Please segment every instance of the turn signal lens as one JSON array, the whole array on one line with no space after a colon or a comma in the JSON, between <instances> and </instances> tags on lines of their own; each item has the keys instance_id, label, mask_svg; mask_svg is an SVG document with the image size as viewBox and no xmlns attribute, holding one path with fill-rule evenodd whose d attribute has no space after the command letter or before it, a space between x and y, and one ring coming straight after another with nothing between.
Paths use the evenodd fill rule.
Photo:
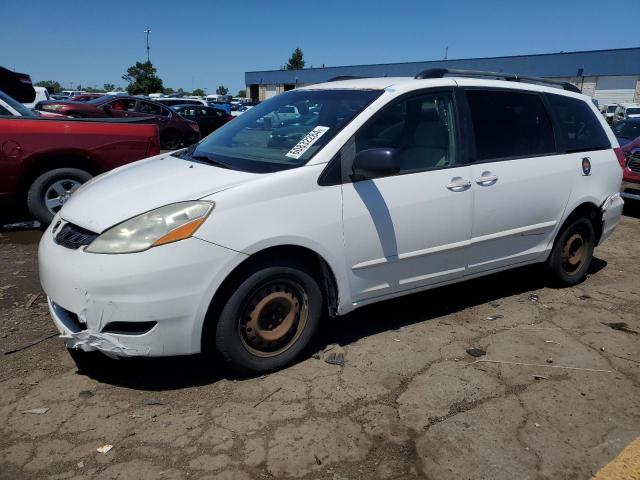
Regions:
<instances>
[{"instance_id":1,"label":"turn signal lens","mask_svg":"<svg viewBox=\"0 0 640 480\"><path fill-rule=\"evenodd\" d=\"M155 241L153 245L156 246L166 244L185 239L191 237L200 226L204 222L205 218L199 218L183 225L173 230L167 234Z\"/></svg>"}]
</instances>

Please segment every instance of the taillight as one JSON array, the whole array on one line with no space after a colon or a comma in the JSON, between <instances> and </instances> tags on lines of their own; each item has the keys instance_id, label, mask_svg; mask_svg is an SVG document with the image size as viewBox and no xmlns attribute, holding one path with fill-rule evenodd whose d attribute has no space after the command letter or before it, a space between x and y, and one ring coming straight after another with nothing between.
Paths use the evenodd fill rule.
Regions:
<instances>
[{"instance_id":1,"label":"taillight","mask_svg":"<svg viewBox=\"0 0 640 480\"><path fill-rule=\"evenodd\" d=\"M617 159L620 164L622 168L625 168L627 163L627 159L625 154L623 153L621 148L618 147L613 149L616 155Z\"/></svg>"},{"instance_id":2,"label":"taillight","mask_svg":"<svg viewBox=\"0 0 640 480\"><path fill-rule=\"evenodd\" d=\"M157 134L149 138L148 145L147 147L146 156L149 157L157 155L160 153L160 148L159 135Z\"/></svg>"},{"instance_id":3,"label":"taillight","mask_svg":"<svg viewBox=\"0 0 640 480\"><path fill-rule=\"evenodd\" d=\"M235 117L231 115L228 115L225 120L228 122L229 121L233 120Z\"/></svg>"},{"instance_id":4,"label":"taillight","mask_svg":"<svg viewBox=\"0 0 640 480\"><path fill-rule=\"evenodd\" d=\"M196 123L190 122L189 125L193 130L199 133L200 133L199 125Z\"/></svg>"}]
</instances>

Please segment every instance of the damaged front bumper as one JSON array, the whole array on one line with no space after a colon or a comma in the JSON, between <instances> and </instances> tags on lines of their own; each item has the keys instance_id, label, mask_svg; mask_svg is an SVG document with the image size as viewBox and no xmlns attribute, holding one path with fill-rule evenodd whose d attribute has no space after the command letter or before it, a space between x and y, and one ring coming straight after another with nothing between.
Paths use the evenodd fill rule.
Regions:
<instances>
[{"instance_id":1,"label":"damaged front bumper","mask_svg":"<svg viewBox=\"0 0 640 480\"><path fill-rule=\"evenodd\" d=\"M214 293L229 272L247 256L195 237L132 254L110 255L85 253L82 248L75 250L56 244L49 228L43 235L39 248L39 268L41 285L47 295L52 318L68 347L87 351L98 350L113 357L185 355L201 352L201 333L207 310Z\"/></svg>"}]
</instances>

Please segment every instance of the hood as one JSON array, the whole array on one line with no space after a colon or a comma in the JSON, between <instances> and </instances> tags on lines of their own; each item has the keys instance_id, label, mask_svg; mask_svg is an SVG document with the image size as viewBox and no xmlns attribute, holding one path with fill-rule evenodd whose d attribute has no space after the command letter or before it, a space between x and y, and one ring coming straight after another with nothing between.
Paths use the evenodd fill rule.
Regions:
<instances>
[{"instance_id":1,"label":"hood","mask_svg":"<svg viewBox=\"0 0 640 480\"><path fill-rule=\"evenodd\" d=\"M169 154L165 154L139 161L111 171L97 177L86 184L73 195L60 211L60 215L64 220L100 234L107 229L127 219L162 206L182 201L195 200L231 187L260 177L262 175L227 169L174 157Z\"/></svg>"}]
</instances>

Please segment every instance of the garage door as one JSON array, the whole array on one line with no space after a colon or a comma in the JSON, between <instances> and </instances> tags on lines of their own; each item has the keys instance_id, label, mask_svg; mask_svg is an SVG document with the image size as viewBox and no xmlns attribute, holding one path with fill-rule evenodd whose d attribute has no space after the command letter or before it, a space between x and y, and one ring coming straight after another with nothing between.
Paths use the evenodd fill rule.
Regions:
<instances>
[{"instance_id":1,"label":"garage door","mask_svg":"<svg viewBox=\"0 0 640 480\"><path fill-rule=\"evenodd\" d=\"M606 104L625 103L629 103L634 101L634 97L636 85L639 78L638 76L611 76L607 77L599 77L596 85L595 98L599 101L600 105Z\"/></svg>"},{"instance_id":2,"label":"garage door","mask_svg":"<svg viewBox=\"0 0 640 480\"><path fill-rule=\"evenodd\" d=\"M266 88L265 95L265 99L268 99L276 95L277 94L276 85L267 85Z\"/></svg>"}]
</instances>

